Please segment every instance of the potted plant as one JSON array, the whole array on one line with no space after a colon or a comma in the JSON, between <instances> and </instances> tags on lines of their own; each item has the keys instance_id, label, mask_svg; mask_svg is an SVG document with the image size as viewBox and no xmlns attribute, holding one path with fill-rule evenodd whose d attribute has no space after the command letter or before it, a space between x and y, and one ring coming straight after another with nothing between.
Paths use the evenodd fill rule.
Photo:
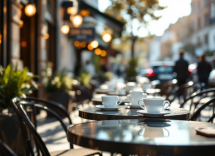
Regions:
<instances>
[{"instance_id":1,"label":"potted plant","mask_svg":"<svg viewBox=\"0 0 215 156\"><path fill-rule=\"evenodd\" d=\"M35 77L35 76L28 72L30 71L26 68L25 67L22 71L17 69L17 66L9 65L5 68L0 67L0 120L0 125L1 129L0 134L0 139L13 149L12 150L19 155L24 155L25 153L24 142L22 136L22 131L19 124L19 121L13 109L10 104L11 99L15 97L23 97L27 95L31 94L34 89L38 89L36 83L31 79Z\"/></svg>"},{"instance_id":2,"label":"potted plant","mask_svg":"<svg viewBox=\"0 0 215 156\"><path fill-rule=\"evenodd\" d=\"M138 59L136 58L131 58L129 61L127 68L125 69L126 77L127 81L135 82L136 80L136 76L138 75L138 71L137 73L136 69L138 65Z\"/></svg>"},{"instance_id":3,"label":"potted plant","mask_svg":"<svg viewBox=\"0 0 215 156\"><path fill-rule=\"evenodd\" d=\"M55 72L52 76L51 74L50 76L44 73L43 76L44 76L43 80L43 84L45 88L45 90L48 94L48 100L54 101L59 103L63 105L67 109L69 113L72 111L72 106L71 108L70 103L71 99L68 93L72 88L72 79L71 77L67 75L67 73L65 69L63 69L63 70ZM56 111L57 113L57 110Z\"/></svg>"}]
</instances>

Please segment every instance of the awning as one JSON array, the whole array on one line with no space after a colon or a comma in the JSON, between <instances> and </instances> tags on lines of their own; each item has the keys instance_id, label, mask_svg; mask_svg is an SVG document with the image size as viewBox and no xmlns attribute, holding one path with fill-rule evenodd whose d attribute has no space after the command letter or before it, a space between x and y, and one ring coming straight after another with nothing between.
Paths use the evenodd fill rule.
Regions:
<instances>
[{"instance_id":1,"label":"awning","mask_svg":"<svg viewBox=\"0 0 215 156\"><path fill-rule=\"evenodd\" d=\"M101 12L95 8L91 6L83 1L79 1L79 10L80 10L84 9L89 11L90 12L90 16L94 18L98 21L104 25L106 25L121 36L122 31L123 29L124 23L106 14ZM71 1L63 1L61 5L62 7L67 8L73 6L73 2ZM67 12L65 8L65 10L64 13L64 20L70 20L70 16Z\"/></svg>"},{"instance_id":2,"label":"awning","mask_svg":"<svg viewBox=\"0 0 215 156\"><path fill-rule=\"evenodd\" d=\"M124 23L123 23L112 17L106 14L101 12L95 8L89 5L83 1L80 1L79 6L80 11L81 9L85 9L90 11L90 16L94 17L96 19L100 22L114 30L114 31L119 33L121 36L121 33L123 29Z\"/></svg>"}]
</instances>

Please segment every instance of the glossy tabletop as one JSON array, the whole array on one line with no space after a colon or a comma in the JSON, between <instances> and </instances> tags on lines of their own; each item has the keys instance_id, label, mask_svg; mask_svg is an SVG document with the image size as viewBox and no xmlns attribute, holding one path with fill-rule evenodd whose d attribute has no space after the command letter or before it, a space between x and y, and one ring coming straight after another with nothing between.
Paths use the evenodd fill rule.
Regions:
<instances>
[{"instance_id":1,"label":"glossy tabletop","mask_svg":"<svg viewBox=\"0 0 215 156\"><path fill-rule=\"evenodd\" d=\"M115 120L97 121L70 126L68 128L67 138L70 143L89 148L116 153L129 154L133 154L155 156L163 155L168 156L201 156L210 156L215 155L215 137L210 138L196 134L195 128L200 127L214 127L215 129L215 124L208 123L204 122L196 122L161 119L137 119L135 120Z\"/></svg>"},{"instance_id":2,"label":"glossy tabletop","mask_svg":"<svg viewBox=\"0 0 215 156\"><path fill-rule=\"evenodd\" d=\"M132 119L151 118L155 118L153 117L147 117L139 115L139 114L137 111L142 109L132 109L126 108L126 106L115 111L107 111L101 110L95 106L94 106L87 108L83 109L79 109L79 116L82 118L93 120L105 120L124 119ZM171 109L170 114L168 114L162 117L158 117L160 118L167 119L184 120L188 120L189 118L189 111L182 108L173 108L175 109Z\"/></svg>"}]
</instances>

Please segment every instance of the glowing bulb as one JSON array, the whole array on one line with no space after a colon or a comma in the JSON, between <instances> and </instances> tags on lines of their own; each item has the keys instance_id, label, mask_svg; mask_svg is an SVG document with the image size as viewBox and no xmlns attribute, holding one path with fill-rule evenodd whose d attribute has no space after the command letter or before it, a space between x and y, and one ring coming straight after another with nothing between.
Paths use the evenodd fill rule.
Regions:
<instances>
[{"instance_id":1,"label":"glowing bulb","mask_svg":"<svg viewBox=\"0 0 215 156\"><path fill-rule=\"evenodd\" d=\"M77 15L73 17L72 15L70 18L70 19L72 22L74 26L74 27L78 27L82 24L83 20L82 16L81 15Z\"/></svg>"},{"instance_id":2,"label":"glowing bulb","mask_svg":"<svg viewBox=\"0 0 215 156\"><path fill-rule=\"evenodd\" d=\"M104 50L101 51L101 56L104 57L106 56L107 52Z\"/></svg>"},{"instance_id":3,"label":"glowing bulb","mask_svg":"<svg viewBox=\"0 0 215 156\"><path fill-rule=\"evenodd\" d=\"M97 48L96 50L95 48L95 53L96 55L100 55L102 53L101 49Z\"/></svg>"},{"instance_id":4,"label":"glowing bulb","mask_svg":"<svg viewBox=\"0 0 215 156\"><path fill-rule=\"evenodd\" d=\"M61 28L61 32L64 34L68 34L69 32L69 26L67 25L63 25Z\"/></svg>"},{"instance_id":5,"label":"glowing bulb","mask_svg":"<svg viewBox=\"0 0 215 156\"><path fill-rule=\"evenodd\" d=\"M91 44L88 44L88 48L89 50L93 50L95 48L91 47Z\"/></svg>"},{"instance_id":6,"label":"glowing bulb","mask_svg":"<svg viewBox=\"0 0 215 156\"><path fill-rule=\"evenodd\" d=\"M44 37L44 39L48 39L49 38L49 34L45 34Z\"/></svg>"},{"instance_id":7,"label":"glowing bulb","mask_svg":"<svg viewBox=\"0 0 215 156\"><path fill-rule=\"evenodd\" d=\"M82 16L89 16L90 14L91 13L87 10L81 10L80 13Z\"/></svg>"},{"instance_id":8,"label":"glowing bulb","mask_svg":"<svg viewBox=\"0 0 215 156\"><path fill-rule=\"evenodd\" d=\"M74 44L77 48L78 47L80 46L80 42L79 41L75 41Z\"/></svg>"},{"instance_id":9,"label":"glowing bulb","mask_svg":"<svg viewBox=\"0 0 215 156\"><path fill-rule=\"evenodd\" d=\"M25 14L30 17L33 16L36 12L36 7L32 4L28 4L25 8Z\"/></svg>"},{"instance_id":10,"label":"glowing bulb","mask_svg":"<svg viewBox=\"0 0 215 156\"><path fill-rule=\"evenodd\" d=\"M67 13L72 15L76 15L78 11L76 7L70 7L68 8L67 9Z\"/></svg>"},{"instance_id":11,"label":"glowing bulb","mask_svg":"<svg viewBox=\"0 0 215 156\"><path fill-rule=\"evenodd\" d=\"M86 47L86 42L81 42L80 45L83 49L84 48Z\"/></svg>"},{"instance_id":12,"label":"glowing bulb","mask_svg":"<svg viewBox=\"0 0 215 156\"><path fill-rule=\"evenodd\" d=\"M110 41L112 38L110 34L104 34L102 37L102 38L104 41L105 42L110 42Z\"/></svg>"},{"instance_id":13,"label":"glowing bulb","mask_svg":"<svg viewBox=\"0 0 215 156\"><path fill-rule=\"evenodd\" d=\"M20 21L19 28L22 28L24 24L24 23L21 19Z\"/></svg>"},{"instance_id":14,"label":"glowing bulb","mask_svg":"<svg viewBox=\"0 0 215 156\"><path fill-rule=\"evenodd\" d=\"M98 41L95 40L91 42L91 47L96 48L97 48L99 44Z\"/></svg>"}]
</instances>

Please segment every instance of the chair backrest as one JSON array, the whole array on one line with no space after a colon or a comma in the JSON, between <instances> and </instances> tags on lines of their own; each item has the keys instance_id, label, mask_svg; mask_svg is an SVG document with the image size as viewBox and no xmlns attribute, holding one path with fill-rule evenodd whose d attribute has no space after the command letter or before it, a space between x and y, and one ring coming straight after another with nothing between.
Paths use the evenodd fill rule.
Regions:
<instances>
[{"instance_id":1,"label":"chair backrest","mask_svg":"<svg viewBox=\"0 0 215 156\"><path fill-rule=\"evenodd\" d=\"M39 148L43 156L50 156L50 154L45 144L38 133L37 132L32 123L28 117L24 109L23 108L21 101L19 98L13 98L11 102L11 104L14 110L19 118L22 122L20 122L20 123L27 133L27 130L28 129L30 132L30 134L34 137L35 141ZM25 135L26 139L26 140L29 146L26 148L31 148L30 153L32 154L30 155L34 155L34 153L32 149L32 147L30 147L29 143L30 141L30 136L29 138L27 134L26 136ZM26 126L27 128L26 130Z\"/></svg>"},{"instance_id":2,"label":"chair backrest","mask_svg":"<svg viewBox=\"0 0 215 156\"><path fill-rule=\"evenodd\" d=\"M46 106L50 109L54 108L55 109L56 109L62 113L60 114L62 114L67 118L68 118L70 126L72 123L72 121L69 115L67 110L66 109L62 104L52 101L43 100L38 98L30 97L26 97L24 98L19 98L22 100L28 101L32 102L33 101L37 103L41 103Z\"/></svg>"},{"instance_id":3,"label":"chair backrest","mask_svg":"<svg viewBox=\"0 0 215 156\"><path fill-rule=\"evenodd\" d=\"M173 80L162 83L160 88L161 90L161 95L163 95L167 96L171 91L175 89L176 86L177 88L177 81L178 80L174 79Z\"/></svg>"},{"instance_id":4,"label":"chair backrest","mask_svg":"<svg viewBox=\"0 0 215 156\"><path fill-rule=\"evenodd\" d=\"M194 84L194 83L193 81L189 81L189 82L179 87L175 87L166 97L166 100L170 101L170 103L174 101L177 97L180 91L185 90L186 90L186 96L188 96L192 94L192 93L197 91L199 87L199 86L198 84Z\"/></svg>"},{"instance_id":5,"label":"chair backrest","mask_svg":"<svg viewBox=\"0 0 215 156\"><path fill-rule=\"evenodd\" d=\"M196 121L198 117L199 117L202 110L203 110L209 105L213 103L214 104L215 102L215 98L212 98L212 99L208 101L208 102L203 105L196 111L195 112L190 119L192 121ZM215 116L214 111L213 114L211 117L210 116L207 122L213 122L213 120Z\"/></svg>"},{"instance_id":6,"label":"chair backrest","mask_svg":"<svg viewBox=\"0 0 215 156\"><path fill-rule=\"evenodd\" d=\"M198 106L202 101L202 100L206 100L208 101L213 98L215 97L215 88L211 88L211 89L204 90L201 92L195 92L183 102L180 106L180 108L184 108L185 106L185 105L189 104L190 114L192 116ZM208 100L205 98L209 98L209 100Z\"/></svg>"},{"instance_id":7,"label":"chair backrest","mask_svg":"<svg viewBox=\"0 0 215 156\"><path fill-rule=\"evenodd\" d=\"M0 155L5 156L18 156L9 148L11 147L8 147L5 143L0 140Z\"/></svg>"}]
</instances>

